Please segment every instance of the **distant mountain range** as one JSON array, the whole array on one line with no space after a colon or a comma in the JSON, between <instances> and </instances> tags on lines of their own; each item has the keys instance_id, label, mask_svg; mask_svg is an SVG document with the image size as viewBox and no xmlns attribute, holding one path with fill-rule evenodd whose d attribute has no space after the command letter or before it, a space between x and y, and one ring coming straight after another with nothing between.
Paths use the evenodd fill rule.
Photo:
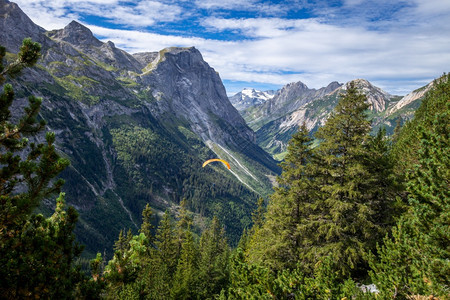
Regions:
<instances>
[{"instance_id":1,"label":"distant mountain range","mask_svg":"<svg viewBox=\"0 0 450 300\"><path fill-rule=\"evenodd\" d=\"M258 91L254 89L250 88L245 88L240 92L229 98L230 101L237 110L241 111L253 106L259 105L273 98L276 92L272 90L266 91Z\"/></svg>"},{"instance_id":2,"label":"distant mountain range","mask_svg":"<svg viewBox=\"0 0 450 300\"><path fill-rule=\"evenodd\" d=\"M326 87L318 89L309 89L303 82L289 83L276 92L272 98L261 101L257 96L253 100L250 96L239 102L235 99L244 99L242 96L246 90L229 98L249 125L256 133L257 144L279 159L283 159L286 149L287 143L303 122L312 133L322 126L337 103L340 95L345 90L348 83L344 84L333 82ZM388 134L392 134L399 118L404 121L412 118L414 111L418 108L425 93L431 87L431 83L402 97L391 95L363 79L353 80L361 92L367 96L367 101L371 105L368 114L372 121L374 131L381 127L385 127ZM251 95L259 95L265 93L251 89Z\"/></svg>"},{"instance_id":3,"label":"distant mountain range","mask_svg":"<svg viewBox=\"0 0 450 300\"><path fill-rule=\"evenodd\" d=\"M280 170L275 160L255 143L255 135L228 99L220 77L203 59L201 53L195 48L169 48L156 52L130 54L115 47L114 43L97 40L88 28L74 21L61 30L47 31L33 23L16 4L5 0L0 0L0 44L6 47L8 59L13 60L24 38L29 37L42 44L42 57L36 67L28 70L12 81L20 105L31 94L44 98L41 114L48 122L49 129L56 133L57 148L71 161L71 166L61 175L66 181L64 188L67 201L79 211L80 217L76 231L79 241L87 246L87 254L111 248L121 229L136 229L140 223L142 209L149 202L158 215L167 210L177 213L179 201L185 199L199 229L215 214L224 224L231 242L235 244L243 229L251 224L250 216L258 197L267 195L272 189L272 179ZM211 164L202 169L202 161L217 157L228 160L232 170L228 170L219 164ZM54 201L50 199L42 209L54 206Z\"/></svg>"}]
</instances>

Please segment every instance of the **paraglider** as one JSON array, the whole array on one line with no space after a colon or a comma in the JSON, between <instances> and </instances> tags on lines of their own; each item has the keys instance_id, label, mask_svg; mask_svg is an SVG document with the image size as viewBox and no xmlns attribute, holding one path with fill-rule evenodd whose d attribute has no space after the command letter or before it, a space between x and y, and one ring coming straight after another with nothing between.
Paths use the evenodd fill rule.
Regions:
<instances>
[{"instance_id":1,"label":"paraglider","mask_svg":"<svg viewBox=\"0 0 450 300\"><path fill-rule=\"evenodd\" d=\"M211 162L218 161L219 161L226 165L228 169L230 169L230 165L227 161L220 159L210 159L206 161L205 161L202 166L203 167L204 167Z\"/></svg>"}]
</instances>

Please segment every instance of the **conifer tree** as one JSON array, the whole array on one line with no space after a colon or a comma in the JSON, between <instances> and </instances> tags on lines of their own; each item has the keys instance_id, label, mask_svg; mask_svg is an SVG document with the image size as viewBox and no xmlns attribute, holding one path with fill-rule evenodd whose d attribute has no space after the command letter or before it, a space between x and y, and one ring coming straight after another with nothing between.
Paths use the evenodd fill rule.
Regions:
<instances>
[{"instance_id":1,"label":"conifer tree","mask_svg":"<svg viewBox=\"0 0 450 300\"><path fill-rule=\"evenodd\" d=\"M174 299L193 299L197 298L199 278L198 277L198 257L199 255L197 247L195 243L193 235L189 227L185 233L185 239L182 244L181 252L177 267L176 273L174 275L174 279L171 294Z\"/></svg>"},{"instance_id":2,"label":"conifer tree","mask_svg":"<svg viewBox=\"0 0 450 300\"><path fill-rule=\"evenodd\" d=\"M198 274L200 289L199 296L203 299L210 298L214 295L218 295L222 289L226 287L229 281L229 261L230 251L226 240L224 228L220 224L219 220L215 217L214 217L209 228L203 232L200 240L200 244L199 248L200 252L199 269L199 276Z\"/></svg>"},{"instance_id":3,"label":"conifer tree","mask_svg":"<svg viewBox=\"0 0 450 300\"><path fill-rule=\"evenodd\" d=\"M114 251L119 251L123 252L127 251L129 246L127 240L126 242L125 236L123 232L123 229L121 229L119 233L119 235L118 239L114 244Z\"/></svg>"},{"instance_id":4,"label":"conifer tree","mask_svg":"<svg viewBox=\"0 0 450 300\"><path fill-rule=\"evenodd\" d=\"M449 249L450 241L449 229L450 197L450 144L449 140L450 108L449 98L450 94L450 78L445 76L439 80L435 82L435 87L428 93L420 114L416 116L413 124L419 124L413 130L420 133L420 147L416 154L418 164L414 165L407 174L407 190L409 194L410 209L399 221L393 232L393 238L386 237L380 251L380 259L378 262L372 255L371 266L373 270L371 275L374 281L380 288L381 294L387 297L406 297L414 294L444 296L448 296L450 289L450 253ZM430 115L430 110L434 112L434 116Z\"/></svg>"},{"instance_id":5,"label":"conifer tree","mask_svg":"<svg viewBox=\"0 0 450 300\"><path fill-rule=\"evenodd\" d=\"M17 76L23 68L33 66L40 56L41 46L28 38L24 40L16 59L11 64L4 66L3 62L6 52L5 47L0 47L0 84L4 84L0 99L0 176L0 266L0 294L7 298L73 298L75 287L82 277L73 266L74 258L81 253L81 248L74 244L73 230L77 219L77 213L72 207L66 210L62 193L57 200L55 212L49 219L39 214L34 214L33 210L40 205L41 200L60 191L63 180L52 180L69 164L68 160L60 157L54 148L55 134L47 131L44 144L29 143L28 137L41 133L45 126L45 121L36 121L43 100L30 95L23 115L17 123L11 122L11 106L14 100L14 93L11 85L5 83L8 77Z\"/></svg>"},{"instance_id":6,"label":"conifer tree","mask_svg":"<svg viewBox=\"0 0 450 300\"><path fill-rule=\"evenodd\" d=\"M264 222L264 216L266 209L264 205L264 199L261 197L259 197L257 202L257 206L256 210L252 213L252 216L253 228L261 228Z\"/></svg>"},{"instance_id":7,"label":"conifer tree","mask_svg":"<svg viewBox=\"0 0 450 300\"><path fill-rule=\"evenodd\" d=\"M144 234L147 238L149 246L150 245L152 245L153 241L152 231L154 227L153 226L152 224L153 214L152 210L148 203L147 203L142 213L142 224L140 229L139 232Z\"/></svg>"},{"instance_id":8,"label":"conifer tree","mask_svg":"<svg viewBox=\"0 0 450 300\"><path fill-rule=\"evenodd\" d=\"M273 299L275 298L272 292L274 279L273 273L267 268L257 264L248 263L245 255L241 248L237 248L231 257L230 268L230 282L227 290L222 291L220 299L224 299L228 295L227 299Z\"/></svg>"},{"instance_id":9,"label":"conifer tree","mask_svg":"<svg viewBox=\"0 0 450 300\"><path fill-rule=\"evenodd\" d=\"M175 272L178 261L179 248L174 229L172 217L168 211L166 211L159 225L155 239L155 244L157 252L156 256L158 265L163 273L159 274L165 278L166 282L170 283L173 275Z\"/></svg>"},{"instance_id":10,"label":"conifer tree","mask_svg":"<svg viewBox=\"0 0 450 300\"><path fill-rule=\"evenodd\" d=\"M247 253L250 262L257 263L262 263L267 266L276 271L288 268L295 268L299 257L299 251L301 251L305 233L308 230L305 221L314 208L314 196L313 179L310 175L311 171L307 165L312 161L312 150L310 147L311 139L308 135L308 130L304 124L295 135L294 134L288 145L288 153L284 161L281 165L283 169L283 173L278 179L279 187L275 188L275 192L271 197L265 217L265 221L263 225L255 229Z\"/></svg>"},{"instance_id":11,"label":"conifer tree","mask_svg":"<svg viewBox=\"0 0 450 300\"><path fill-rule=\"evenodd\" d=\"M367 251L375 247L375 241L379 240L385 233L384 220L377 214L379 205L389 201L385 196L377 193L378 172L383 170L371 170L369 142L370 123L367 119L365 112L369 106L366 102L366 97L358 91L356 85L352 81L347 87L346 93L341 98L332 114L324 126L319 129L315 136L321 141L315 153L318 159L314 166L317 171L316 177L320 193L314 203L318 210L308 217L314 229L310 231L307 238L310 245L301 251L302 260L314 264L318 257L323 257L332 253L337 271L343 276L354 275L364 263L363 257Z\"/></svg>"}]
</instances>

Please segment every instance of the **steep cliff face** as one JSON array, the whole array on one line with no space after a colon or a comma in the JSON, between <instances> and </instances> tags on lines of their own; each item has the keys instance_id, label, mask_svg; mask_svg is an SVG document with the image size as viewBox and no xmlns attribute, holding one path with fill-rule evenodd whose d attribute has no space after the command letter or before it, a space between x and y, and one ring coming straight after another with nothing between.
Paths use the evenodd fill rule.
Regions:
<instances>
[{"instance_id":1,"label":"steep cliff face","mask_svg":"<svg viewBox=\"0 0 450 300\"><path fill-rule=\"evenodd\" d=\"M205 141L209 141L229 147L237 148L239 144L238 140L255 141L254 133L247 125L236 109L231 105L227 98L225 89L219 76L203 59L199 51L193 48L170 48L164 50L156 57L157 61L140 77L143 85L152 87L152 95L156 100L157 116L169 115L179 119L183 119L191 125L191 129ZM216 123L219 119L224 122Z\"/></svg>"},{"instance_id":2,"label":"steep cliff face","mask_svg":"<svg viewBox=\"0 0 450 300\"><path fill-rule=\"evenodd\" d=\"M88 55L95 60L110 66L119 70L125 70L139 73L142 68L142 64L131 55L115 47L114 43L110 41L104 43L95 38L91 31L86 27L75 21L73 21L64 28L60 30L55 30L47 33L50 38L57 41L66 42L78 50Z\"/></svg>"},{"instance_id":3,"label":"steep cliff face","mask_svg":"<svg viewBox=\"0 0 450 300\"><path fill-rule=\"evenodd\" d=\"M71 166L61 175L67 180L64 189L68 203L80 211L80 219L76 232L80 241L87 245L88 253L111 248L121 228L138 228L142 209L148 202L159 213L167 209L176 210L180 200L185 197L189 207L200 218L206 218L216 214L226 226L230 239L235 242L244 227L249 225L251 212L258 196L267 194L271 189L270 177L279 171L275 161L255 143L255 135L229 101L219 76L203 59L196 48L173 48L131 55L117 48L110 42L104 43L95 38L90 30L77 22L72 22L63 29L47 32L30 21L17 6L4 0L0 0L1 23L12 31L2 31L0 43L7 42L8 51L13 53L20 45L22 40L32 34L32 38L43 43L42 57L37 68L27 70L12 83L20 99L32 94L43 97L42 116L48 121L49 129L56 133L58 149L71 160ZM202 162L215 156L228 160L232 167L230 171L214 165L201 169Z\"/></svg>"}]
</instances>

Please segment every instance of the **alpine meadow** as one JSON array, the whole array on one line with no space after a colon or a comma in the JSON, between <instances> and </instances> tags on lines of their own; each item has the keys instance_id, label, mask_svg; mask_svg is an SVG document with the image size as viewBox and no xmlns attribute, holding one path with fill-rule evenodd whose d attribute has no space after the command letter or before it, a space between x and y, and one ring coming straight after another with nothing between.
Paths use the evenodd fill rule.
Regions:
<instances>
[{"instance_id":1,"label":"alpine meadow","mask_svg":"<svg viewBox=\"0 0 450 300\"><path fill-rule=\"evenodd\" d=\"M227 37L220 43L241 47L232 37L251 30L246 20L287 22L283 30L295 28L294 16L271 18L272 12L283 16L283 9L300 4L253 0L234 9L232 2L217 3L210 1L175 4L171 1L81 1L71 8L72 0L50 3L45 0L32 2L0 0L0 299L411 299L450 299L450 74L442 72L404 96L392 95L362 77L342 83L333 81L323 88L310 88L300 81L261 90L246 88L232 96L226 92L233 80L225 79L203 59L203 48L211 56L207 43ZM129 10L148 12L148 18L159 12L165 37L181 32L200 44L199 48L182 46L173 38L174 46L151 52L121 50L105 37L136 27L144 33L146 19L137 18L123 21ZM64 19L75 18L62 29L45 30L24 13L25 9L42 9L42 18L65 10ZM181 17L206 27L202 41L191 25L169 26ZM236 10L242 27L234 28L231 22L220 23L219 16ZM119 9L107 17L94 16L96 11L116 4ZM312 14L322 5L305 1L302 12ZM223 37L213 37L220 26L232 29ZM281 36L281 30L267 31L264 36ZM233 71L237 83L245 72ZM292 75L288 67L276 74ZM249 50L255 40L246 39ZM100 27L115 22L114 28ZM249 18L257 10L260 16ZM187 8L195 4L196 12Z\"/></svg>"}]
</instances>

